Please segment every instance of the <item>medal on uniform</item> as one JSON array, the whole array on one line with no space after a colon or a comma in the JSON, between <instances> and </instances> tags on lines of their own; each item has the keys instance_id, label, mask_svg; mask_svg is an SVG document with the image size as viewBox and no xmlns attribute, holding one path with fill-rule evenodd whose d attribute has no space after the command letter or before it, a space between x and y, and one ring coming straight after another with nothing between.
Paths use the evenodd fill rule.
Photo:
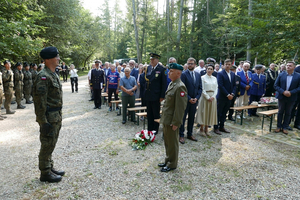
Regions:
<instances>
[{"instance_id":1,"label":"medal on uniform","mask_svg":"<svg viewBox=\"0 0 300 200\"><path fill-rule=\"evenodd\" d=\"M158 74L155 74L156 79L158 76Z\"/></svg>"}]
</instances>

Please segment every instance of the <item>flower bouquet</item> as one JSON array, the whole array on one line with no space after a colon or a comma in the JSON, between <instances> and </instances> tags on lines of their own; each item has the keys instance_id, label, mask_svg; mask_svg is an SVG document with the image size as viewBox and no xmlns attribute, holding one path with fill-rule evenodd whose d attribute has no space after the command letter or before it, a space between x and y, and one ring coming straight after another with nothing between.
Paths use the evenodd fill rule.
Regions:
<instances>
[{"instance_id":1,"label":"flower bouquet","mask_svg":"<svg viewBox=\"0 0 300 200\"><path fill-rule=\"evenodd\" d=\"M265 104L277 104L278 103L278 99L277 99L274 97L263 97L260 99L260 103Z\"/></svg>"},{"instance_id":2,"label":"flower bouquet","mask_svg":"<svg viewBox=\"0 0 300 200\"><path fill-rule=\"evenodd\" d=\"M144 150L148 144L152 143L155 139L155 133L156 131L141 130L143 131L136 133L134 138L131 140L130 145L132 146L132 150L140 150L140 149Z\"/></svg>"}]
</instances>

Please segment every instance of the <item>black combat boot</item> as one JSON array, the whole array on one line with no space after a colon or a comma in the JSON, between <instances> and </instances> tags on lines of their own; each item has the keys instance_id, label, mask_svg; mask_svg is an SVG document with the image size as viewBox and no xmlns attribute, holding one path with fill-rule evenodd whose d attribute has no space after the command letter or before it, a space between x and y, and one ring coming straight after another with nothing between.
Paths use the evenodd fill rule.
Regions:
<instances>
[{"instance_id":1,"label":"black combat boot","mask_svg":"<svg viewBox=\"0 0 300 200\"><path fill-rule=\"evenodd\" d=\"M62 178L60 175L55 174L51 171L46 173L41 173L40 180L40 181L44 182L48 181L49 182L60 182Z\"/></svg>"},{"instance_id":2,"label":"black combat boot","mask_svg":"<svg viewBox=\"0 0 300 200\"><path fill-rule=\"evenodd\" d=\"M61 170L57 170L53 168L50 170L57 175L64 176L65 172L66 171Z\"/></svg>"},{"instance_id":3,"label":"black combat boot","mask_svg":"<svg viewBox=\"0 0 300 200\"><path fill-rule=\"evenodd\" d=\"M26 107L27 106L19 105L18 104L17 109L25 109Z\"/></svg>"},{"instance_id":4,"label":"black combat boot","mask_svg":"<svg viewBox=\"0 0 300 200\"><path fill-rule=\"evenodd\" d=\"M6 110L6 114L14 114L16 112L11 110Z\"/></svg>"},{"instance_id":5,"label":"black combat boot","mask_svg":"<svg viewBox=\"0 0 300 200\"><path fill-rule=\"evenodd\" d=\"M27 101L26 99L26 104L32 104L33 102L29 100Z\"/></svg>"}]
</instances>

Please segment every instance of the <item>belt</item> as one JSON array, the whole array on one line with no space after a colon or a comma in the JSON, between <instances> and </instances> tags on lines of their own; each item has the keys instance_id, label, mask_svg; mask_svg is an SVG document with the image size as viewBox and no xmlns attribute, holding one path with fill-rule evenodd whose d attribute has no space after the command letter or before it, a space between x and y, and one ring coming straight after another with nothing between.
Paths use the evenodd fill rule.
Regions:
<instances>
[{"instance_id":1,"label":"belt","mask_svg":"<svg viewBox=\"0 0 300 200\"><path fill-rule=\"evenodd\" d=\"M61 107L52 107L54 108L47 107L47 112L50 112L59 111L63 108Z\"/></svg>"},{"instance_id":2,"label":"belt","mask_svg":"<svg viewBox=\"0 0 300 200\"><path fill-rule=\"evenodd\" d=\"M208 92L215 92L213 91L205 91Z\"/></svg>"}]
</instances>

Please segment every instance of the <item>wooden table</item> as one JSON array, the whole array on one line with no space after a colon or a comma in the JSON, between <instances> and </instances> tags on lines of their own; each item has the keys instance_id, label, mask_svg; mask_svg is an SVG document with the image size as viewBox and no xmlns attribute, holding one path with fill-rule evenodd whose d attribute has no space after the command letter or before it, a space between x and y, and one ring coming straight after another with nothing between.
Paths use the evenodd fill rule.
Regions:
<instances>
[{"instance_id":1,"label":"wooden table","mask_svg":"<svg viewBox=\"0 0 300 200\"><path fill-rule=\"evenodd\" d=\"M270 118L270 125L269 130L271 133L273 119L273 115L278 113L278 109L272 109L274 110L262 111L264 112L260 112L258 113L263 115L262 125L262 129L263 129L264 121L265 117L269 116Z\"/></svg>"},{"instance_id":2,"label":"wooden table","mask_svg":"<svg viewBox=\"0 0 300 200\"><path fill-rule=\"evenodd\" d=\"M232 109L235 111L235 122L236 124L237 115L237 111L241 111L241 118L240 125L244 124L243 123L243 119L244 109L249 109L258 108L271 106L268 104L259 104L258 106L250 105L246 106L234 107L229 108Z\"/></svg>"}]
</instances>

